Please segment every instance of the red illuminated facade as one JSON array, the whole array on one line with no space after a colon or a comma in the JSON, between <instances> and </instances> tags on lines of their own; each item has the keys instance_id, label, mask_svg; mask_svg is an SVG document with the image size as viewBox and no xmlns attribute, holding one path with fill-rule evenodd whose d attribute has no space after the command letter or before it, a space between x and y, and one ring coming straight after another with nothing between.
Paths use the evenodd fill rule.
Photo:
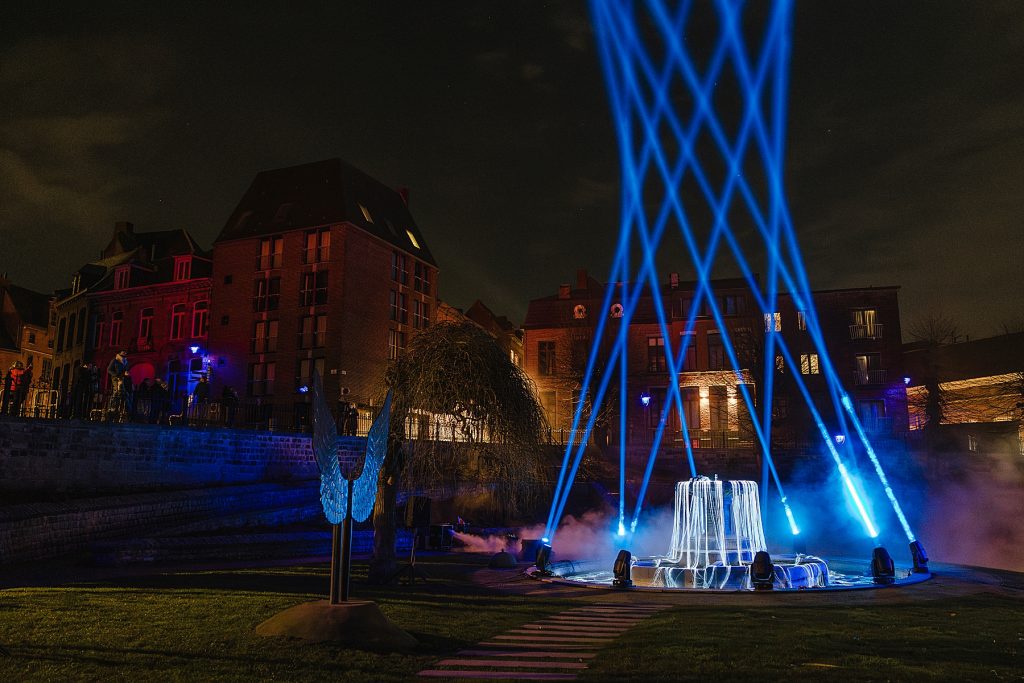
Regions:
<instances>
[{"instance_id":1,"label":"red illuminated facade","mask_svg":"<svg viewBox=\"0 0 1024 683\"><path fill-rule=\"evenodd\" d=\"M377 400L387 362L402 352L414 334L430 325L437 313L437 265L409 210L404 196L340 160L331 160L258 173L218 237L213 248L213 290L209 341L216 368L214 394L225 385L233 385L246 402L265 405L277 415L290 415L300 427L309 423L309 391L314 371L322 376L329 401L342 400L366 406Z\"/></svg>"},{"instance_id":2,"label":"red illuminated facade","mask_svg":"<svg viewBox=\"0 0 1024 683\"><path fill-rule=\"evenodd\" d=\"M175 408L190 391L200 373L208 370L207 338L209 326L212 264L208 253L204 252L184 229L137 234L132 223L117 223L111 240L101 253L101 258L82 267L73 276L72 287L64 292L55 305L54 328L57 385L65 396L73 387L77 369L83 362L93 362L99 367L101 389L106 387L106 366L120 349L128 352L130 376L136 385L149 378L159 377L167 380Z\"/></svg>"}]
</instances>

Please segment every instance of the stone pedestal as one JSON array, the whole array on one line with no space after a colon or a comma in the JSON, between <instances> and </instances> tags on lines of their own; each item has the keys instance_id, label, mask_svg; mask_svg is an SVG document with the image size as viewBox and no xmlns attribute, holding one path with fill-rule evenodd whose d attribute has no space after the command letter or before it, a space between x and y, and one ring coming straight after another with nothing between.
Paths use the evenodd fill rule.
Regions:
<instances>
[{"instance_id":1,"label":"stone pedestal","mask_svg":"<svg viewBox=\"0 0 1024 683\"><path fill-rule=\"evenodd\" d=\"M350 601L332 606L327 599L300 604L280 612L256 627L256 634L264 636L286 636L309 642L333 642L360 648L389 651L414 649L418 643L415 638L391 623L381 612L375 603L370 601Z\"/></svg>"}]
</instances>

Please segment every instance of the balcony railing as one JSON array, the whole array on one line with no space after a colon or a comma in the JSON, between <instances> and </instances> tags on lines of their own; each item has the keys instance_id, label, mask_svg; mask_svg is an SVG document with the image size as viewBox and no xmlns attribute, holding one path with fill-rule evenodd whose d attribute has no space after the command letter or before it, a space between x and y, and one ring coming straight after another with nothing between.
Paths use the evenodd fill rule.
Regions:
<instances>
[{"instance_id":1,"label":"balcony railing","mask_svg":"<svg viewBox=\"0 0 1024 683\"><path fill-rule=\"evenodd\" d=\"M872 370L857 370L854 374L854 384L857 386L865 386L886 384L887 378L887 370L883 369L876 369Z\"/></svg>"},{"instance_id":2,"label":"balcony railing","mask_svg":"<svg viewBox=\"0 0 1024 683\"><path fill-rule=\"evenodd\" d=\"M871 325L863 324L853 324L849 326L851 340L868 339L881 339L883 336L883 324L876 323Z\"/></svg>"},{"instance_id":3,"label":"balcony railing","mask_svg":"<svg viewBox=\"0 0 1024 683\"><path fill-rule=\"evenodd\" d=\"M881 434L890 433L894 431L894 418L881 416L877 417L861 417L861 423L866 431Z\"/></svg>"}]
</instances>

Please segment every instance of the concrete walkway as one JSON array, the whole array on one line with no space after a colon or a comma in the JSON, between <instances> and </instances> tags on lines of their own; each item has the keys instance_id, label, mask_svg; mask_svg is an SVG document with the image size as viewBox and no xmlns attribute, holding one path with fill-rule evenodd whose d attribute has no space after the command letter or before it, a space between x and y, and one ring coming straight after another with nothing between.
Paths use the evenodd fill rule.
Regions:
<instances>
[{"instance_id":1,"label":"concrete walkway","mask_svg":"<svg viewBox=\"0 0 1024 683\"><path fill-rule=\"evenodd\" d=\"M571 609L535 622L515 628L480 643L476 648L460 651L453 657L441 660L431 668L418 672L421 677L453 679L518 680L574 680L596 654L598 650L611 644L619 635L668 605L619 605L609 606L590 605Z\"/></svg>"}]
</instances>

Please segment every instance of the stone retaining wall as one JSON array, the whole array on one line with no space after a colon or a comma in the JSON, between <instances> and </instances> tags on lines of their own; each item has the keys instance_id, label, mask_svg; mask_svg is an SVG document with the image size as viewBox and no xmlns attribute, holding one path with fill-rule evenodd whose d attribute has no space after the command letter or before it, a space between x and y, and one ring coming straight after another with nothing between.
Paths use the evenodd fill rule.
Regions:
<instances>
[{"instance_id":1,"label":"stone retaining wall","mask_svg":"<svg viewBox=\"0 0 1024 683\"><path fill-rule=\"evenodd\" d=\"M213 428L164 427L153 425L92 423L73 420L40 420L0 417L0 494L16 494L23 500L30 494L73 493L77 494L137 491L159 488L184 488L255 482L312 479L319 476L308 436ZM345 437L341 448L362 454L365 449L365 438Z\"/></svg>"}]
</instances>

